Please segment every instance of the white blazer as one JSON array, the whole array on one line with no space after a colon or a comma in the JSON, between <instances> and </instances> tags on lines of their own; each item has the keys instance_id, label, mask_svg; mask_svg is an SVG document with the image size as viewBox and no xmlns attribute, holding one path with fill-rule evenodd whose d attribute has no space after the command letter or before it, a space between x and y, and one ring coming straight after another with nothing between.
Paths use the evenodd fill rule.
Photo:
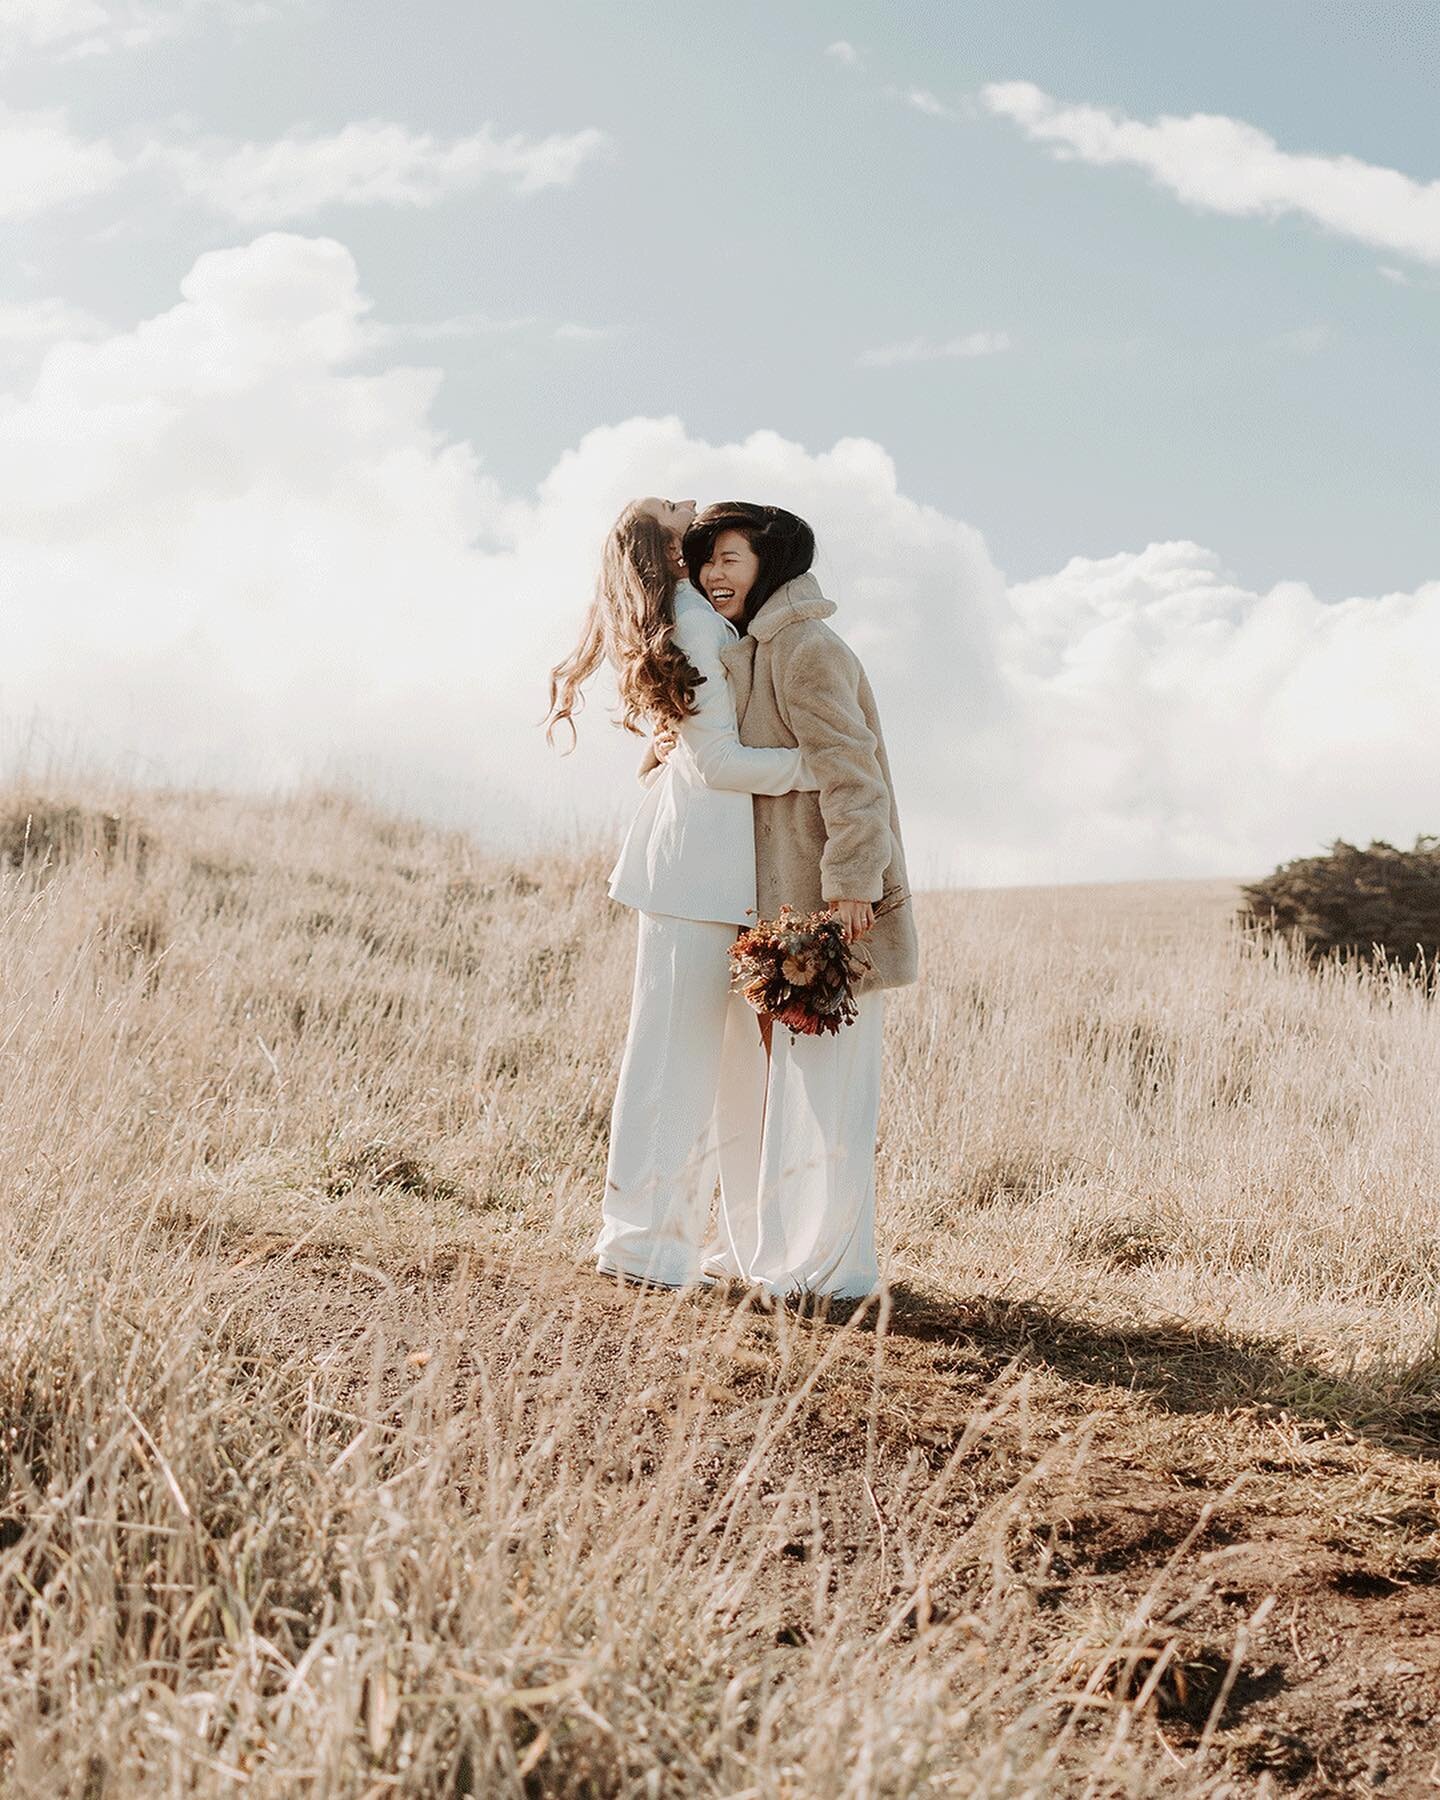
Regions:
<instances>
[{"instance_id":1,"label":"white blazer","mask_svg":"<svg viewBox=\"0 0 1440 1800\"><path fill-rule=\"evenodd\" d=\"M746 748L739 741L733 695L719 652L741 635L688 581L676 588L673 640L703 679L695 694L696 712L680 722L678 746L650 779L608 881L613 899L642 911L695 920L742 924L755 919L756 883L752 795L819 790L798 749Z\"/></svg>"}]
</instances>

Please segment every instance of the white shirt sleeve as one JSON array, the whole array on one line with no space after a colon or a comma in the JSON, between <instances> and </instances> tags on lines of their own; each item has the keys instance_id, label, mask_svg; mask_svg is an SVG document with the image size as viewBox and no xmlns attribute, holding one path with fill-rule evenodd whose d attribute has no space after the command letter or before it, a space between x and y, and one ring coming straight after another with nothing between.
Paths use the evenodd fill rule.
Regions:
<instances>
[{"instance_id":1,"label":"white shirt sleeve","mask_svg":"<svg viewBox=\"0 0 1440 1800\"><path fill-rule=\"evenodd\" d=\"M704 679L694 695L697 711L679 723L679 735L702 781L711 788L754 794L778 795L801 789L818 790L818 783L809 775L799 749L747 747L739 741L733 695L719 651L722 640L728 635L717 614L714 623L691 611L676 621L673 640Z\"/></svg>"}]
</instances>

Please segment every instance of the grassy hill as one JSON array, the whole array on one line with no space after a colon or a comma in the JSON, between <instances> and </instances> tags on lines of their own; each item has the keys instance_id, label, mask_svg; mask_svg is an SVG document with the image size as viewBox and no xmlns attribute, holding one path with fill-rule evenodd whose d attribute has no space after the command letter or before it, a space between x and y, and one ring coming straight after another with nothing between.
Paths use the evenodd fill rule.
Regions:
<instances>
[{"instance_id":1,"label":"grassy hill","mask_svg":"<svg viewBox=\"0 0 1440 1800\"><path fill-rule=\"evenodd\" d=\"M1429 1698L1440 1670L1440 1388L1434 1329L1440 1269L1440 1050L1432 1008L1409 988L1260 955L1233 936L1230 883L921 895L924 983L891 999L880 1169L883 1300L845 1319L765 1313L735 1294L633 1295L589 1271L610 1098L626 1019L633 921L604 898L603 858L508 858L330 793L281 802L48 787L0 792L0 1432L0 1792L36 1799L190 1795L1191 1795L1423 1791L1440 1746Z\"/></svg>"}]
</instances>

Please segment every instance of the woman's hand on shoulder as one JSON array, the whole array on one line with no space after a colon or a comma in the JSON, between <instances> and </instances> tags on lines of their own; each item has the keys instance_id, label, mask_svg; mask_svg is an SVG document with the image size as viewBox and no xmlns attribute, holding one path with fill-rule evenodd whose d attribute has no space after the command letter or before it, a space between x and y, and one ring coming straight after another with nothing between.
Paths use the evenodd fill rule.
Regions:
<instances>
[{"instance_id":1,"label":"woman's hand on shoulder","mask_svg":"<svg viewBox=\"0 0 1440 1800\"><path fill-rule=\"evenodd\" d=\"M677 728L671 723L662 723L656 728L652 741L652 748L655 755L661 763L665 763L678 744L679 738Z\"/></svg>"}]
</instances>

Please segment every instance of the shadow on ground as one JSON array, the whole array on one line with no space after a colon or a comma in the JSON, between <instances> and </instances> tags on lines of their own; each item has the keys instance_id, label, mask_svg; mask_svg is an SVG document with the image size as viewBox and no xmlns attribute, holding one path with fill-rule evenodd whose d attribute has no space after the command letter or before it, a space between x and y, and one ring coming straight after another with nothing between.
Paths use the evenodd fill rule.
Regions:
<instances>
[{"instance_id":1,"label":"shadow on ground","mask_svg":"<svg viewBox=\"0 0 1440 1800\"><path fill-rule=\"evenodd\" d=\"M1440 1461L1440 1358L1432 1357L1352 1378L1298 1360L1270 1341L1227 1336L1188 1325L1098 1324L1031 1301L944 1300L901 1283L890 1290L889 1332L897 1337L960 1346L989 1358L997 1371L1013 1361L1041 1364L1069 1380L1131 1391L1171 1413L1208 1413L1243 1407L1282 1412L1299 1422L1349 1430L1397 1452Z\"/></svg>"}]
</instances>

